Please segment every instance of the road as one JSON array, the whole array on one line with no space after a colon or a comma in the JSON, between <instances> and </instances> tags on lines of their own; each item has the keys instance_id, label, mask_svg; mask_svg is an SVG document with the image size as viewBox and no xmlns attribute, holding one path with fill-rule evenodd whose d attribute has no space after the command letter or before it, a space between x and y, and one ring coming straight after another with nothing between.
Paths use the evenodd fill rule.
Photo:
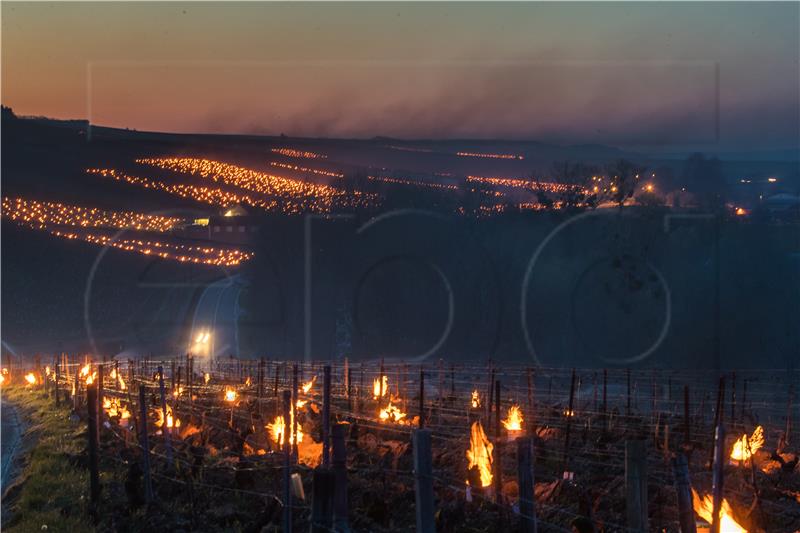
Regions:
<instances>
[{"instance_id":1,"label":"road","mask_svg":"<svg viewBox=\"0 0 800 533\"><path fill-rule=\"evenodd\" d=\"M9 476L15 453L19 445L22 429L16 408L4 401L2 404L1 414L2 424L0 428L0 455L2 458L2 477L0 485L0 493L2 493L8 485L9 480Z\"/></svg>"},{"instance_id":2,"label":"road","mask_svg":"<svg viewBox=\"0 0 800 533\"><path fill-rule=\"evenodd\" d=\"M199 299L194 312L192 327L191 339L196 339L207 330L210 334L206 346L195 346L192 352L199 358L206 358L210 355L217 357L225 357L231 355L239 357L238 322L240 312L239 303L239 297L244 285L239 274L221 279L207 286ZM201 362L199 368L204 368Z\"/></svg>"}]
</instances>

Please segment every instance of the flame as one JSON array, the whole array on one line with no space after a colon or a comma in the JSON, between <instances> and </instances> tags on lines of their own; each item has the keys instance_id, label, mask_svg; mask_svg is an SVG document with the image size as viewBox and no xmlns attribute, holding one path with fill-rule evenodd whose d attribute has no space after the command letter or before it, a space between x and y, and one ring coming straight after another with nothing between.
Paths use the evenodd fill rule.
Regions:
<instances>
[{"instance_id":1,"label":"flame","mask_svg":"<svg viewBox=\"0 0 800 533\"><path fill-rule=\"evenodd\" d=\"M408 413L403 413L399 408L393 405L391 399L386 408L380 410L379 417L380 421L383 422L397 423L402 424L408 422L404 420Z\"/></svg>"},{"instance_id":2,"label":"flame","mask_svg":"<svg viewBox=\"0 0 800 533\"><path fill-rule=\"evenodd\" d=\"M734 519L731 507L727 500L723 498L720 513L720 533L747 533L746 529L737 523ZM713 497L709 494L705 496L701 499L693 487L692 491L693 499L693 505L695 512L709 524L713 523Z\"/></svg>"},{"instance_id":3,"label":"flame","mask_svg":"<svg viewBox=\"0 0 800 533\"><path fill-rule=\"evenodd\" d=\"M567 408L568 409L564 409L563 414L566 417L574 417L575 415L575 414L574 410L571 410Z\"/></svg>"},{"instance_id":4,"label":"flame","mask_svg":"<svg viewBox=\"0 0 800 533\"><path fill-rule=\"evenodd\" d=\"M168 404L166 410L167 410L166 423L167 428L179 428L181 423L177 417L173 417L173 412L171 407ZM157 408L156 412L158 416L158 420L156 422L156 427L163 427L165 420L164 414L162 408Z\"/></svg>"},{"instance_id":5,"label":"flame","mask_svg":"<svg viewBox=\"0 0 800 533\"><path fill-rule=\"evenodd\" d=\"M480 400L480 396L478 390L473 390L472 392L471 401L471 405L473 409L475 409L479 408L481 404Z\"/></svg>"},{"instance_id":6,"label":"flame","mask_svg":"<svg viewBox=\"0 0 800 533\"><path fill-rule=\"evenodd\" d=\"M248 376L245 381L245 386L248 386L248 388L251 384L251 378Z\"/></svg>"},{"instance_id":7,"label":"flame","mask_svg":"<svg viewBox=\"0 0 800 533\"><path fill-rule=\"evenodd\" d=\"M173 397L177 398L182 394L184 389L183 386L177 386L173 391Z\"/></svg>"},{"instance_id":8,"label":"flame","mask_svg":"<svg viewBox=\"0 0 800 533\"><path fill-rule=\"evenodd\" d=\"M745 434L735 442L730 457L732 460L741 461L745 461L751 458L754 453L763 446L765 441L762 426L757 426L750 437Z\"/></svg>"},{"instance_id":9,"label":"flame","mask_svg":"<svg viewBox=\"0 0 800 533\"><path fill-rule=\"evenodd\" d=\"M103 401L103 408L106 412L109 418L119 417L121 424L123 420L129 419L131 415L125 406L122 405L120 401L114 398L105 397Z\"/></svg>"},{"instance_id":10,"label":"flame","mask_svg":"<svg viewBox=\"0 0 800 533\"><path fill-rule=\"evenodd\" d=\"M388 390L388 376L382 375L382 381L380 377L373 380L373 395L374 399L381 398L385 396Z\"/></svg>"},{"instance_id":11,"label":"flame","mask_svg":"<svg viewBox=\"0 0 800 533\"><path fill-rule=\"evenodd\" d=\"M49 377L51 373L51 368L48 366L46 366L45 371L46 376L48 376Z\"/></svg>"},{"instance_id":12,"label":"flame","mask_svg":"<svg viewBox=\"0 0 800 533\"><path fill-rule=\"evenodd\" d=\"M522 424L524 420L520 409L518 405L513 405L508 409L507 419L502 421L502 423L507 430L512 431L522 431Z\"/></svg>"},{"instance_id":13,"label":"flame","mask_svg":"<svg viewBox=\"0 0 800 533\"><path fill-rule=\"evenodd\" d=\"M477 467L480 473L481 486L486 487L491 486L493 477L492 472L492 460L493 445L488 439L479 421L475 421L471 426L470 447L466 452L466 456L469 462L468 467L470 469Z\"/></svg>"},{"instance_id":14,"label":"flame","mask_svg":"<svg viewBox=\"0 0 800 533\"><path fill-rule=\"evenodd\" d=\"M225 392L225 401L229 402L233 402L236 400L237 396L237 392L233 389L229 387L226 387Z\"/></svg>"},{"instance_id":15,"label":"flame","mask_svg":"<svg viewBox=\"0 0 800 533\"><path fill-rule=\"evenodd\" d=\"M110 375L111 379L117 380L119 387L122 391L126 389L126 384L121 375L117 373L116 369L112 369Z\"/></svg>"},{"instance_id":16,"label":"flame","mask_svg":"<svg viewBox=\"0 0 800 533\"><path fill-rule=\"evenodd\" d=\"M274 442L279 445L283 445L283 437L285 429L285 423L282 415L278 415L272 424L267 424L266 429L268 430L271 437ZM297 437L298 443L303 442L303 436L301 424L298 421L297 428ZM290 416L290 424L293 425L294 419L293 412ZM290 444L294 444L294 437L290 435Z\"/></svg>"},{"instance_id":17,"label":"flame","mask_svg":"<svg viewBox=\"0 0 800 533\"><path fill-rule=\"evenodd\" d=\"M97 372L91 372L91 363L87 363L86 365L81 368L79 375L84 378L87 386L93 384L97 376Z\"/></svg>"},{"instance_id":18,"label":"flame","mask_svg":"<svg viewBox=\"0 0 800 533\"><path fill-rule=\"evenodd\" d=\"M209 383L211 378L210 373L204 373L204 383L207 384Z\"/></svg>"},{"instance_id":19,"label":"flame","mask_svg":"<svg viewBox=\"0 0 800 533\"><path fill-rule=\"evenodd\" d=\"M34 374L33 373L29 373L24 376L24 377L27 383L31 385L37 384L36 383L36 378Z\"/></svg>"},{"instance_id":20,"label":"flame","mask_svg":"<svg viewBox=\"0 0 800 533\"><path fill-rule=\"evenodd\" d=\"M313 386L317 378L316 376L313 376L311 380L307 382L302 385L302 390L304 394L308 394L311 389Z\"/></svg>"},{"instance_id":21,"label":"flame","mask_svg":"<svg viewBox=\"0 0 800 533\"><path fill-rule=\"evenodd\" d=\"M4 374L0 374L0 385L4 383L5 381L5 376Z\"/></svg>"}]
</instances>

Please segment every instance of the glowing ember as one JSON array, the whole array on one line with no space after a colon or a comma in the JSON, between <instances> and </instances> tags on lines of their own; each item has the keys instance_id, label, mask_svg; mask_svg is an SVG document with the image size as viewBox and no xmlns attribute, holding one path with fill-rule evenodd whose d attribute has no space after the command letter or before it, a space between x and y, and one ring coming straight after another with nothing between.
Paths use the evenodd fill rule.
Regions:
<instances>
[{"instance_id":1,"label":"glowing ember","mask_svg":"<svg viewBox=\"0 0 800 533\"><path fill-rule=\"evenodd\" d=\"M318 159L326 159L327 155L312 152L308 151L303 151L290 148L272 148L271 151L275 153L289 157L297 158Z\"/></svg>"},{"instance_id":2,"label":"glowing ember","mask_svg":"<svg viewBox=\"0 0 800 533\"><path fill-rule=\"evenodd\" d=\"M330 177L339 178L344 178L344 174L338 172L314 168L305 167L301 166L278 162L270 162L271 166L297 171L322 175Z\"/></svg>"},{"instance_id":3,"label":"glowing ember","mask_svg":"<svg viewBox=\"0 0 800 533\"><path fill-rule=\"evenodd\" d=\"M499 154L485 153L465 152L461 151L456 153L456 155L462 157L475 157L480 158L503 159L510 159L523 160L525 156L513 154Z\"/></svg>"},{"instance_id":4,"label":"glowing ember","mask_svg":"<svg viewBox=\"0 0 800 533\"><path fill-rule=\"evenodd\" d=\"M169 428L179 428L182 422L177 417L173 418L172 408L167 404L166 427ZM156 414L158 415L158 419L156 422L156 426L160 428L164 427L165 419L164 414L162 408L156 408Z\"/></svg>"},{"instance_id":5,"label":"glowing ember","mask_svg":"<svg viewBox=\"0 0 800 533\"><path fill-rule=\"evenodd\" d=\"M495 176L487 177L483 176L469 175L466 182L470 182L515 189L525 189L555 193L562 193L570 191L576 191L580 192L585 190L582 186L566 184L555 182L538 181L530 179Z\"/></svg>"},{"instance_id":6,"label":"glowing ember","mask_svg":"<svg viewBox=\"0 0 800 533\"><path fill-rule=\"evenodd\" d=\"M210 382L211 378L210 373L204 373L204 383L207 384Z\"/></svg>"},{"instance_id":7,"label":"glowing ember","mask_svg":"<svg viewBox=\"0 0 800 533\"><path fill-rule=\"evenodd\" d=\"M471 405L473 409L475 409L479 408L481 404L479 392L477 390L473 390L471 397Z\"/></svg>"},{"instance_id":8,"label":"glowing ember","mask_svg":"<svg viewBox=\"0 0 800 533\"><path fill-rule=\"evenodd\" d=\"M382 375L382 381L380 377L373 380L373 398L376 399L384 397L388 391L388 376Z\"/></svg>"},{"instance_id":9,"label":"glowing ember","mask_svg":"<svg viewBox=\"0 0 800 533\"><path fill-rule=\"evenodd\" d=\"M394 177L376 176L369 175L367 179L374 181L378 181L392 184L405 185L438 189L453 190L458 190L459 186L452 184L440 183L436 182Z\"/></svg>"},{"instance_id":10,"label":"glowing ember","mask_svg":"<svg viewBox=\"0 0 800 533\"><path fill-rule=\"evenodd\" d=\"M735 442L730 456L731 460L740 461L746 461L759 449L764 445L765 441L762 426L757 426L750 437L744 434Z\"/></svg>"},{"instance_id":11,"label":"glowing ember","mask_svg":"<svg viewBox=\"0 0 800 533\"><path fill-rule=\"evenodd\" d=\"M108 246L122 250L136 252L159 259L175 260L180 262L221 266L236 266L249 259L254 255L250 252L246 252L233 248L216 248L204 245L198 246L179 244L155 240L148 240L121 238L115 238L105 235L98 235L90 233L64 232L57 230L52 230L50 234L72 240L77 239L103 246Z\"/></svg>"},{"instance_id":12,"label":"glowing ember","mask_svg":"<svg viewBox=\"0 0 800 533\"><path fill-rule=\"evenodd\" d=\"M302 390L304 394L308 394L312 388L316 380L316 376L313 376L311 380L307 382L302 385Z\"/></svg>"},{"instance_id":13,"label":"glowing ember","mask_svg":"<svg viewBox=\"0 0 800 533\"><path fill-rule=\"evenodd\" d=\"M2 199L2 210L3 216L21 223L42 229L50 225L65 226L124 229L130 229L160 232L168 231L180 223L181 219L177 218L123 211L106 211L95 208L83 207L52 202L43 202L7 197Z\"/></svg>"},{"instance_id":14,"label":"glowing ember","mask_svg":"<svg viewBox=\"0 0 800 533\"><path fill-rule=\"evenodd\" d=\"M566 417L574 417L575 415L575 414L574 410L566 409L564 409L563 414Z\"/></svg>"},{"instance_id":15,"label":"glowing ember","mask_svg":"<svg viewBox=\"0 0 800 533\"><path fill-rule=\"evenodd\" d=\"M379 417L380 421L383 422L395 423L399 424L408 423L404 420L407 414L402 412L398 407L394 406L390 399L390 401L386 408L380 410Z\"/></svg>"},{"instance_id":16,"label":"glowing ember","mask_svg":"<svg viewBox=\"0 0 800 533\"><path fill-rule=\"evenodd\" d=\"M493 446L485 434L480 422L476 421L471 425L470 447L466 452L466 456L469 462L468 466L469 470L475 467L479 469L481 484L482 487L487 487L491 485L493 477L492 472L492 459Z\"/></svg>"},{"instance_id":17,"label":"glowing ember","mask_svg":"<svg viewBox=\"0 0 800 533\"><path fill-rule=\"evenodd\" d=\"M523 418L522 413L518 405L513 405L509 408L506 420L503 420L502 423L507 430L512 431L521 431L522 429Z\"/></svg>"},{"instance_id":18,"label":"glowing ember","mask_svg":"<svg viewBox=\"0 0 800 533\"><path fill-rule=\"evenodd\" d=\"M727 500L723 498L720 513L720 533L747 533L747 530L736 522L733 517L732 509ZM692 489L693 501L693 505L695 513L711 525L713 521L713 497L709 494L705 496L701 499L695 489Z\"/></svg>"},{"instance_id":19,"label":"glowing ember","mask_svg":"<svg viewBox=\"0 0 800 533\"><path fill-rule=\"evenodd\" d=\"M225 393L225 398L224 396L225 401L230 402L234 402L237 398L237 393L234 389L227 387L226 386Z\"/></svg>"},{"instance_id":20,"label":"glowing ember","mask_svg":"<svg viewBox=\"0 0 800 533\"><path fill-rule=\"evenodd\" d=\"M29 373L24 376L24 377L27 383L31 385L37 384L36 383L36 378L34 374L33 373Z\"/></svg>"}]
</instances>

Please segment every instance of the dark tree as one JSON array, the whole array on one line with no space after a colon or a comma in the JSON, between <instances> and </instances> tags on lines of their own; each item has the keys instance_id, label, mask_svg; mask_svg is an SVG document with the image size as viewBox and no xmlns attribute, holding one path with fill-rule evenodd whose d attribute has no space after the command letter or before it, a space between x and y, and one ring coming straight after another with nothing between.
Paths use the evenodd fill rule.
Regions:
<instances>
[{"instance_id":1,"label":"dark tree","mask_svg":"<svg viewBox=\"0 0 800 533\"><path fill-rule=\"evenodd\" d=\"M688 157L684 165L682 176L682 186L695 195L701 207L708 210L717 211L724 205L726 184L720 161L716 157L706 158L704 154L694 153Z\"/></svg>"}]
</instances>

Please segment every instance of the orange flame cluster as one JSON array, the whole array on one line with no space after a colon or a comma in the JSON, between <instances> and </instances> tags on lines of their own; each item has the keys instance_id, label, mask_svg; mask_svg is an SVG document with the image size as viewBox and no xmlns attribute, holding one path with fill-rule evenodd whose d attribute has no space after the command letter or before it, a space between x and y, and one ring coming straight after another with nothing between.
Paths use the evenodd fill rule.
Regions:
<instances>
[{"instance_id":1,"label":"orange flame cluster","mask_svg":"<svg viewBox=\"0 0 800 533\"><path fill-rule=\"evenodd\" d=\"M730 455L731 460L738 461L746 461L750 459L754 453L765 444L763 426L757 426L750 437L745 433L735 442Z\"/></svg>"},{"instance_id":2,"label":"orange flame cluster","mask_svg":"<svg viewBox=\"0 0 800 533\"><path fill-rule=\"evenodd\" d=\"M103 397L103 408L106 412L109 418L119 417L121 425L125 419L126 420L130 418L131 414L125 406L123 406L121 402L115 398Z\"/></svg>"},{"instance_id":3,"label":"orange flame cluster","mask_svg":"<svg viewBox=\"0 0 800 533\"><path fill-rule=\"evenodd\" d=\"M302 385L302 390L304 394L308 394L312 388L317 378L316 374L312 379Z\"/></svg>"},{"instance_id":4,"label":"orange flame cluster","mask_svg":"<svg viewBox=\"0 0 800 533\"><path fill-rule=\"evenodd\" d=\"M720 511L720 533L747 533L746 529L736 522L734 518L732 509L728 501L723 498ZM694 512L711 525L713 522L713 497L709 494L701 498L694 488L692 491Z\"/></svg>"},{"instance_id":5,"label":"orange flame cluster","mask_svg":"<svg viewBox=\"0 0 800 533\"><path fill-rule=\"evenodd\" d=\"M90 168L87 172L145 188L166 192L170 194L202 203L223 207L240 204L259 208L267 211L280 210L281 206L277 200L261 198L240 192L235 193L216 187L199 186L188 184L172 184L154 180L144 177L134 176L112 169ZM283 212L289 212L285 208Z\"/></svg>"},{"instance_id":6,"label":"orange flame cluster","mask_svg":"<svg viewBox=\"0 0 800 533\"><path fill-rule=\"evenodd\" d=\"M235 402L238 396L236 390L232 388L228 387L226 387L224 397L225 401L230 402Z\"/></svg>"},{"instance_id":7,"label":"orange flame cluster","mask_svg":"<svg viewBox=\"0 0 800 533\"><path fill-rule=\"evenodd\" d=\"M328 155L307 151L298 150L290 148L273 148L270 150L274 153L277 153L284 156L296 158L317 159L327 159Z\"/></svg>"},{"instance_id":8,"label":"orange flame cluster","mask_svg":"<svg viewBox=\"0 0 800 533\"><path fill-rule=\"evenodd\" d=\"M281 414L275 417L274 422L266 426L273 441L280 446L282 446L284 442L284 435L286 430L284 418ZM298 421L297 428L297 439L298 443L303 442L303 434L301 425ZM290 416L290 426L294 426L294 413L292 409ZM290 428L289 444L294 444L294 437Z\"/></svg>"},{"instance_id":9,"label":"orange flame cluster","mask_svg":"<svg viewBox=\"0 0 800 533\"><path fill-rule=\"evenodd\" d=\"M111 379L112 379L116 380L121 390L126 390L127 387L125 382L121 375L117 373L116 369L112 369L110 375Z\"/></svg>"},{"instance_id":10,"label":"orange flame cluster","mask_svg":"<svg viewBox=\"0 0 800 533\"><path fill-rule=\"evenodd\" d=\"M166 428L180 428L181 422L179 418L173 416L173 412L171 407L168 404L166 407L166 418L164 415L164 411L160 407L156 409L156 413L158 417L158 419L155 423L158 428L163 428L166 421Z\"/></svg>"},{"instance_id":11,"label":"orange flame cluster","mask_svg":"<svg viewBox=\"0 0 800 533\"><path fill-rule=\"evenodd\" d=\"M79 373L80 377L84 378L86 385L90 385L94 383L94 381L97 377L97 372L92 372L91 363L88 363L82 367Z\"/></svg>"},{"instance_id":12,"label":"orange flame cluster","mask_svg":"<svg viewBox=\"0 0 800 533\"><path fill-rule=\"evenodd\" d=\"M45 202L5 197L2 201L2 215L12 220L41 229L53 226L73 226L87 228L103 228L130 229L159 232L169 231L182 222L179 218L151 215L127 211L110 211L52 202Z\"/></svg>"},{"instance_id":13,"label":"orange flame cluster","mask_svg":"<svg viewBox=\"0 0 800 533\"><path fill-rule=\"evenodd\" d=\"M25 381L30 385L35 385L37 381L35 374L31 373L29 373L24 376Z\"/></svg>"},{"instance_id":14,"label":"orange flame cluster","mask_svg":"<svg viewBox=\"0 0 800 533\"><path fill-rule=\"evenodd\" d=\"M487 437L479 421L474 421L471 427L470 442L470 447L466 452L466 457L468 460L468 469L478 468L482 487L487 487L491 485L493 477L492 470L493 456L493 445Z\"/></svg>"},{"instance_id":15,"label":"orange flame cluster","mask_svg":"<svg viewBox=\"0 0 800 533\"><path fill-rule=\"evenodd\" d=\"M518 405L512 405L509 409L507 414L507 418L502 421L503 426L509 431L522 431L523 416L521 411Z\"/></svg>"},{"instance_id":16,"label":"orange flame cluster","mask_svg":"<svg viewBox=\"0 0 800 533\"><path fill-rule=\"evenodd\" d=\"M90 243L182 262L222 266L235 266L252 257L252 253L230 248L217 248L205 246L192 246L159 241L127 238L116 238L100 233L92 233L92 229L122 229L164 232L173 229L182 219L129 212L116 212L65 205L56 203L3 198L3 215L21 224L27 225L34 229L46 230L55 236L71 240L82 240ZM64 226L74 227L74 230L66 230Z\"/></svg>"},{"instance_id":17,"label":"orange flame cluster","mask_svg":"<svg viewBox=\"0 0 800 533\"><path fill-rule=\"evenodd\" d=\"M409 422L405 420L407 413L402 412L398 407L392 404L392 400L390 400L387 406L379 411L379 421L386 423L405 424Z\"/></svg>"},{"instance_id":18,"label":"orange flame cluster","mask_svg":"<svg viewBox=\"0 0 800 533\"><path fill-rule=\"evenodd\" d=\"M480 400L480 396L478 390L473 390L471 396L471 406L474 410L475 409L479 408L481 404Z\"/></svg>"},{"instance_id":19,"label":"orange flame cluster","mask_svg":"<svg viewBox=\"0 0 800 533\"><path fill-rule=\"evenodd\" d=\"M373 381L373 399L378 399L383 397L387 395L388 389L388 375L383 375L381 380L381 377L375 378Z\"/></svg>"},{"instance_id":20,"label":"orange flame cluster","mask_svg":"<svg viewBox=\"0 0 800 533\"><path fill-rule=\"evenodd\" d=\"M283 177L213 160L194 158L160 158L158 159L141 159L136 162L172 171L196 176L216 182L232 186L280 200L278 207L285 212L311 212L326 213L336 206L366 205L375 199L374 195L368 195L358 192L341 191L328 185L319 184Z\"/></svg>"}]
</instances>

